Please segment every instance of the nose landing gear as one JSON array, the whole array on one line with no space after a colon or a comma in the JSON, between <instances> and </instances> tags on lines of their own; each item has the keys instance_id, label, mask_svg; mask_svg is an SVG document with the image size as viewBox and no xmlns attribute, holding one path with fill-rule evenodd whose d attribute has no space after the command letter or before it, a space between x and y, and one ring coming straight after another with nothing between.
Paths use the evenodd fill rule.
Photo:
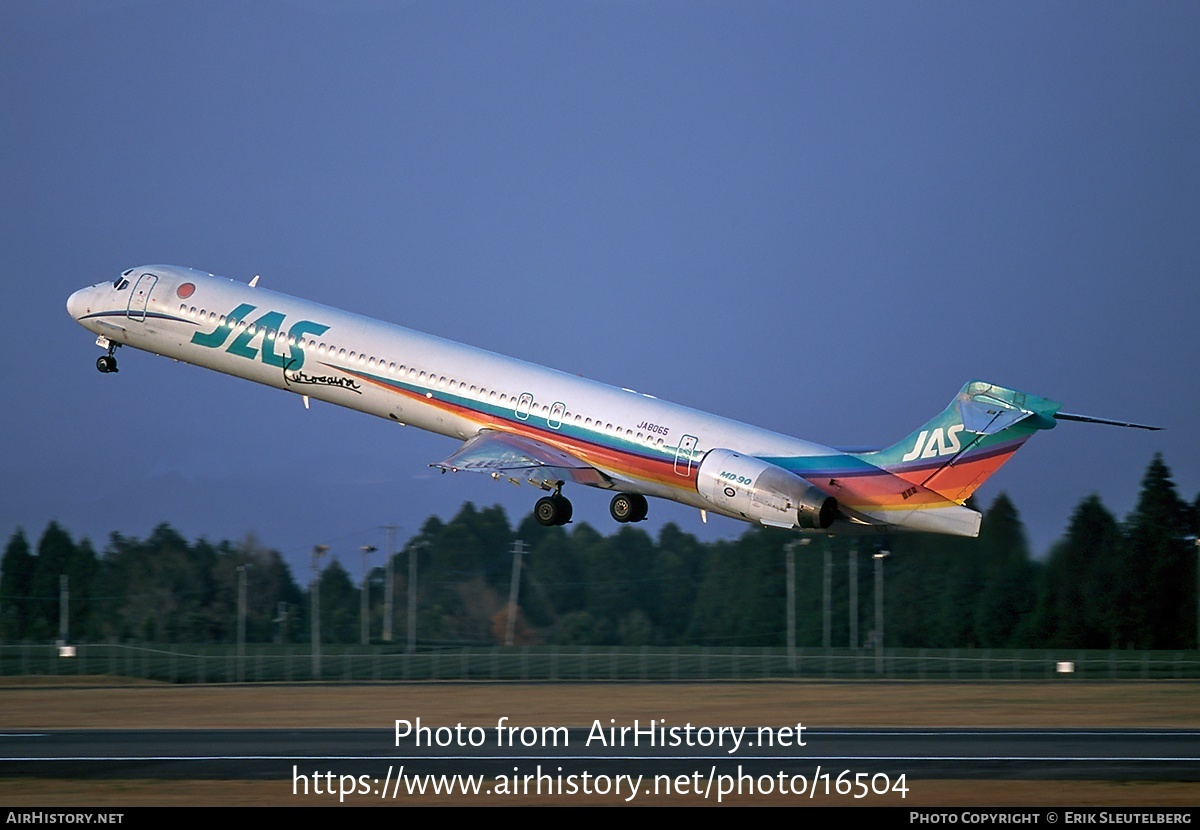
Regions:
<instances>
[{"instance_id":1,"label":"nose landing gear","mask_svg":"<svg viewBox=\"0 0 1200 830\"><path fill-rule=\"evenodd\" d=\"M119 344L110 341L104 337L99 337L96 344L103 348L107 348L108 353L98 358L96 362L97 369L102 373L115 373L119 371L114 353Z\"/></svg>"}]
</instances>

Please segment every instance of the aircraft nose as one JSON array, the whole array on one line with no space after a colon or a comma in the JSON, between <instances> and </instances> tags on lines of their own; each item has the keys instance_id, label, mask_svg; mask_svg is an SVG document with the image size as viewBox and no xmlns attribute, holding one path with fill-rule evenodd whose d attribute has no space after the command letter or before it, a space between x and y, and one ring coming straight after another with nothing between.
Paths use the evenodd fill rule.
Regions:
<instances>
[{"instance_id":1,"label":"aircraft nose","mask_svg":"<svg viewBox=\"0 0 1200 830\"><path fill-rule=\"evenodd\" d=\"M82 315L86 313L86 296L88 289L81 289L71 294L67 301L66 306L69 313L74 319L78 320Z\"/></svg>"}]
</instances>

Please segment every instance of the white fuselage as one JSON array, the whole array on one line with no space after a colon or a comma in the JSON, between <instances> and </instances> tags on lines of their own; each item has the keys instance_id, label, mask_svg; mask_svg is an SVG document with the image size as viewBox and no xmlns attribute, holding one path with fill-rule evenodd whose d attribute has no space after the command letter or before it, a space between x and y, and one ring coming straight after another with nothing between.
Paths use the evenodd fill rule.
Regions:
<instances>
[{"instance_id":1,"label":"white fuselage","mask_svg":"<svg viewBox=\"0 0 1200 830\"><path fill-rule=\"evenodd\" d=\"M569 453L603 472L611 480L600 487L666 498L742 519L713 505L697 492L696 469L707 450L726 447L749 456L772 459L844 455L838 451L640 394L373 319L191 269L172 266L151 266L128 270L122 278L80 290L67 301L72 317L107 341L158 354L462 440L489 428L519 434Z\"/></svg>"}]
</instances>

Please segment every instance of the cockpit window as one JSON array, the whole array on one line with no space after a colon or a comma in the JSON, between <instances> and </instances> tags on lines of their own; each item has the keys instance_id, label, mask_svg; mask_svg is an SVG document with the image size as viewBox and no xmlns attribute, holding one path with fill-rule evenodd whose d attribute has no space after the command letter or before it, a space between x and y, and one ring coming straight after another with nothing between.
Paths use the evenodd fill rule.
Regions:
<instances>
[{"instance_id":1,"label":"cockpit window","mask_svg":"<svg viewBox=\"0 0 1200 830\"><path fill-rule=\"evenodd\" d=\"M114 287L119 291L128 288L130 284L128 280L122 277L117 279L114 283Z\"/></svg>"}]
</instances>

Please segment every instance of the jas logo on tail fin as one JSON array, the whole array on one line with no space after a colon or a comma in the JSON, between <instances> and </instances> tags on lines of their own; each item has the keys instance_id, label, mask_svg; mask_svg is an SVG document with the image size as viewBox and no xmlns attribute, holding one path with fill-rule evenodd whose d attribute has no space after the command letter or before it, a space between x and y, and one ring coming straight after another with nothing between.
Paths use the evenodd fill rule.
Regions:
<instances>
[{"instance_id":1,"label":"jas logo on tail fin","mask_svg":"<svg viewBox=\"0 0 1200 830\"><path fill-rule=\"evenodd\" d=\"M939 427L932 430L922 430L918 436L915 444L911 450L902 457L901 462L908 462L918 458L925 459L939 457L956 453L962 449L958 434L965 428L960 424L943 429Z\"/></svg>"}]
</instances>

